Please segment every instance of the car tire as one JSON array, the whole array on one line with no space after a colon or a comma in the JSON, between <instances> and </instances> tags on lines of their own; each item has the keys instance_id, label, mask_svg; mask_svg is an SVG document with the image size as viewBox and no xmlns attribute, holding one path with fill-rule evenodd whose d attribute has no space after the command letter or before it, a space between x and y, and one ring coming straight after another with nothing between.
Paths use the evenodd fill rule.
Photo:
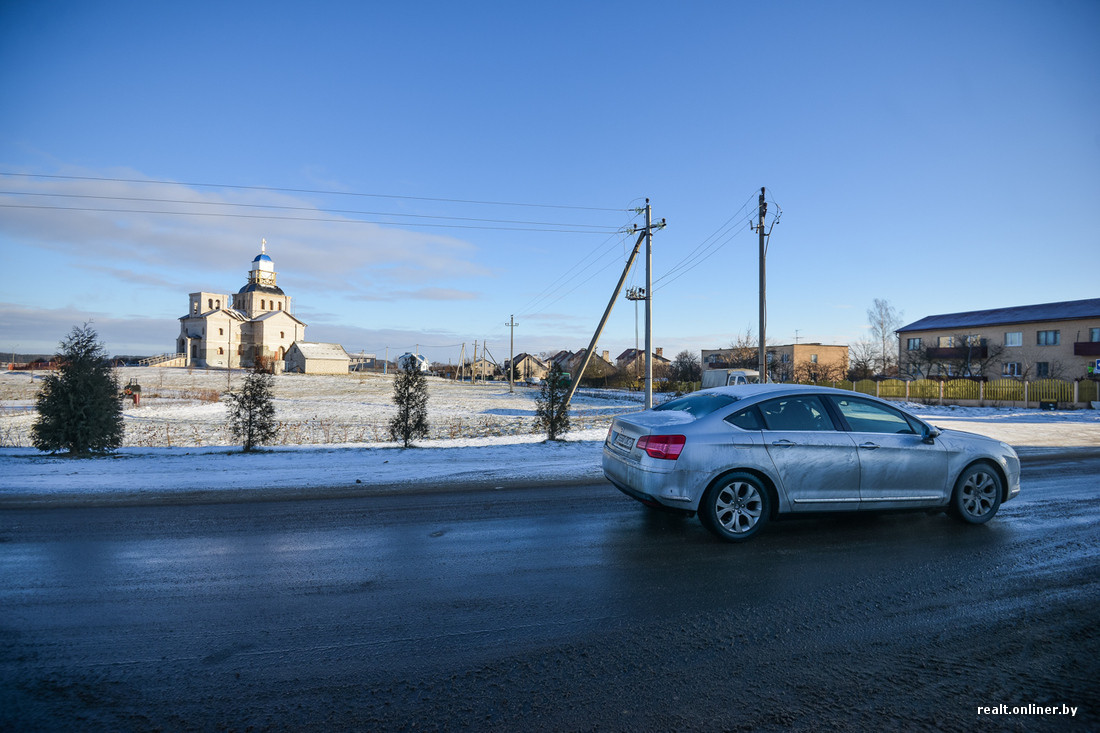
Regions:
<instances>
[{"instance_id":1,"label":"car tire","mask_svg":"<svg viewBox=\"0 0 1100 733\"><path fill-rule=\"evenodd\" d=\"M698 512L704 526L723 540L733 542L745 541L753 537L767 524L771 509L771 499L761 480L751 474L743 472L735 472L725 475L713 483L704 494Z\"/></svg>"},{"instance_id":2,"label":"car tire","mask_svg":"<svg viewBox=\"0 0 1100 733\"><path fill-rule=\"evenodd\" d=\"M971 524L982 524L990 520L996 513L1002 501L1003 485L1000 477L996 470L988 463L977 463L964 470L957 480L952 497L951 505L955 515L964 522Z\"/></svg>"}]
</instances>

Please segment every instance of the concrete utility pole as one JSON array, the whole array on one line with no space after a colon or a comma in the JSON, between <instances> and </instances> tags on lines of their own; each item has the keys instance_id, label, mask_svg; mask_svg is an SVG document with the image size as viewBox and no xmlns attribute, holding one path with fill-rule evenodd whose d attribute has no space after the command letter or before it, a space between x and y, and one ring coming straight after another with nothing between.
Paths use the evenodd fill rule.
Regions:
<instances>
[{"instance_id":1,"label":"concrete utility pole","mask_svg":"<svg viewBox=\"0 0 1100 733\"><path fill-rule=\"evenodd\" d=\"M766 273L765 250L765 233L764 224L767 207L765 199L765 188L762 187L758 202L759 219L757 228L759 237L759 332L758 365L759 377L763 382L767 382L766 344Z\"/></svg>"},{"instance_id":2,"label":"concrete utility pole","mask_svg":"<svg viewBox=\"0 0 1100 733\"><path fill-rule=\"evenodd\" d=\"M653 349L652 344L652 230L651 207L647 197L645 209L646 259L645 325L645 399L644 406L647 410L653 407L652 360Z\"/></svg>"},{"instance_id":3,"label":"concrete utility pole","mask_svg":"<svg viewBox=\"0 0 1100 733\"><path fill-rule=\"evenodd\" d=\"M510 327L510 347L508 367L509 392L514 394L514 386L513 382L514 370L514 327L518 325L514 321L514 314L510 316L510 322L505 324L505 325Z\"/></svg>"},{"instance_id":4,"label":"concrete utility pole","mask_svg":"<svg viewBox=\"0 0 1100 733\"><path fill-rule=\"evenodd\" d=\"M646 215L647 225L638 237L603 315L581 362L572 378L569 390L563 402L564 408L568 406L595 351L600 336L617 298L621 291L643 241L650 237L652 229L649 208L649 202L647 198ZM647 287L647 344L651 341L649 333L649 304ZM660 229L666 225L663 218L655 228ZM647 283L651 280L650 275L647 271ZM652 384L647 384L647 395L650 389ZM639 231L636 229L631 233Z\"/></svg>"}]
</instances>

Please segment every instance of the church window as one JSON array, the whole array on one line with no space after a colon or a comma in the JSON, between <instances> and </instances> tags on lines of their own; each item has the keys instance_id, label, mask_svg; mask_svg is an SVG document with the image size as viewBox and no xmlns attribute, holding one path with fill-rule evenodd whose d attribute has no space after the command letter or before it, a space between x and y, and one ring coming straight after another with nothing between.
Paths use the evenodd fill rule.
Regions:
<instances>
[{"instance_id":1,"label":"church window","mask_svg":"<svg viewBox=\"0 0 1100 733\"><path fill-rule=\"evenodd\" d=\"M266 301L263 299L261 299L261 310L266 309Z\"/></svg>"},{"instance_id":2,"label":"church window","mask_svg":"<svg viewBox=\"0 0 1100 733\"><path fill-rule=\"evenodd\" d=\"M280 301L278 304L278 309L280 312L283 308L283 303ZM1096 339L1099 340L1100 340L1100 339Z\"/></svg>"},{"instance_id":3,"label":"church window","mask_svg":"<svg viewBox=\"0 0 1100 733\"><path fill-rule=\"evenodd\" d=\"M215 308L220 309L220 299L215 301Z\"/></svg>"},{"instance_id":4,"label":"church window","mask_svg":"<svg viewBox=\"0 0 1100 733\"><path fill-rule=\"evenodd\" d=\"M220 355L224 354L224 349L221 347L219 347L218 350L218 354Z\"/></svg>"},{"instance_id":5,"label":"church window","mask_svg":"<svg viewBox=\"0 0 1100 733\"><path fill-rule=\"evenodd\" d=\"M224 330L223 328L219 328L219 335L224 335Z\"/></svg>"},{"instance_id":6,"label":"church window","mask_svg":"<svg viewBox=\"0 0 1100 733\"><path fill-rule=\"evenodd\" d=\"M280 334L280 338L283 339L285 338L285 332L281 331Z\"/></svg>"},{"instance_id":7,"label":"church window","mask_svg":"<svg viewBox=\"0 0 1100 733\"><path fill-rule=\"evenodd\" d=\"M213 307L213 299L211 298L212 299L208 299L208 309L212 309Z\"/></svg>"}]
</instances>

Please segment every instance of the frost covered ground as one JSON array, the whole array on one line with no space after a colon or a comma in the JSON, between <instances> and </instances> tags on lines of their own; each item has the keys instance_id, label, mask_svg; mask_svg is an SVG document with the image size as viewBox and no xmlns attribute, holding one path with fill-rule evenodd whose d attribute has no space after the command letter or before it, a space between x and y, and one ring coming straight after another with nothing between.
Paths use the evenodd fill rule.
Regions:
<instances>
[{"instance_id":1,"label":"frost covered ground","mask_svg":"<svg viewBox=\"0 0 1100 733\"><path fill-rule=\"evenodd\" d=\"M601 390L583 391L575 398L571 412L574 429L563 444L547 444L533 430L536 389L519 387L511 395L505 382L474 386L435 379L429 380L431 437L406 452L389 441L386 425L393 413L391 378L379 375L337 377L282 375L275 379L276 411L281 430L280 443L251 456L240 453L226 428L226 405L218 399L226 387L226 373L166 368L120 369L123 384L133 376L142 384L142 406L125 408L126 440L117 457L82 461L46 456L29 447L29 430L34 418L33 397L40 380L25 373L4 373L0 378L0 507L80 495L122 501L149 495L238 498L250 496L337 495L445 482L490 486L531 481L581 481L600 478L600 447L612 416L640 409L640 395ZM1021 451L1100 445L1100 410L1046 411L1003 408L960 408L909 403L907 409L939 426L986 434L1017 446ZM244 374L232 374L232 385L239 388Z\"/></svg>"}]
</instances>

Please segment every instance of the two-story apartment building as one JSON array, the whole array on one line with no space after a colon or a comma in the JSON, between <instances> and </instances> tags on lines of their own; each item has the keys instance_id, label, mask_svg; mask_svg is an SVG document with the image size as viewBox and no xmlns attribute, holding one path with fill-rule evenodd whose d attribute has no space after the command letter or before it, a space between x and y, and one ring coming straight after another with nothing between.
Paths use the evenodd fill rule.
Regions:
<instances>
[{"instance_id":1,"label":"two-story apartment building","mask_svg":"<svg viewBox=\"0 0 1100 733\"><path fill-rule=\"evenodd\" d=\"M794 344L767 346L766 355L770 380L780 382L812 380L845 380L849 365L849 347L845 345L835 345L813 342ZM701 350L702 370L735 368L756 369L758 365L758 353L756 347L732 347L724 349Z\"/></svg>"},{"instance_id":2,"label":"two-story apartment building","mask_svg":"<svg viewBox=\"0 0 1100 733\"><path fill-rule=\"evenodd\" d=\"M1054 378L1074 379L1087 376L1100 358L1100 298L928 316L898 330L901 373L916 377L948 376L997 378L1014 377L1029 379Z\"/></svg>"}]
</instances>

